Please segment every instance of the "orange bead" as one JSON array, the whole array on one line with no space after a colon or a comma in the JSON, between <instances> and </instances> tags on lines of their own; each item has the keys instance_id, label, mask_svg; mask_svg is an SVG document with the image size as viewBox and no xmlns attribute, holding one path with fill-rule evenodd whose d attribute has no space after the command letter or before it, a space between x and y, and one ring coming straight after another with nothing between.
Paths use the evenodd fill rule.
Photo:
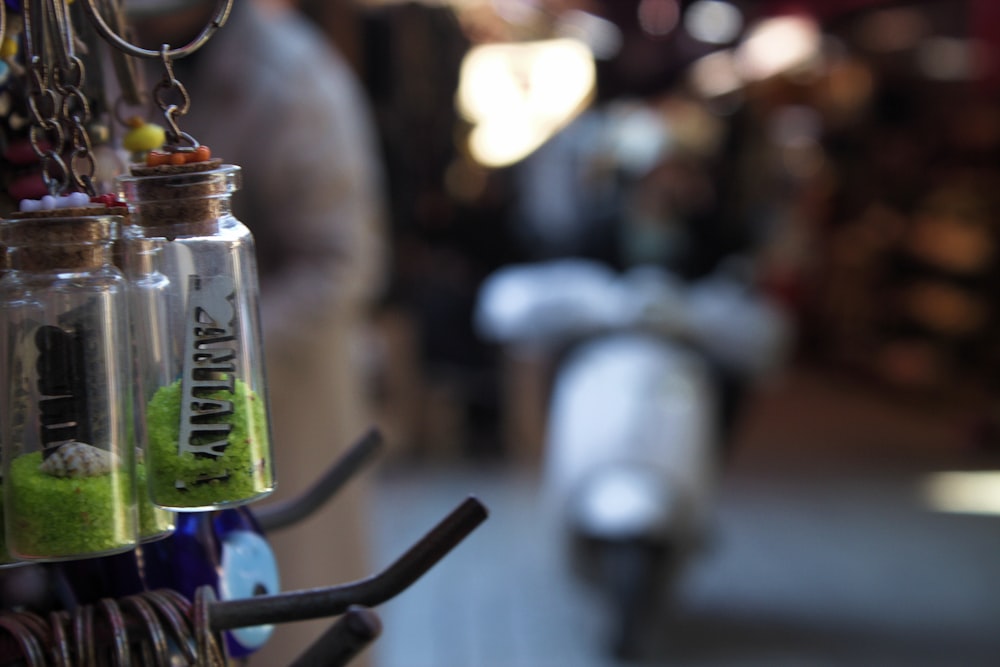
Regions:
<instances>
[{"instance_id":1,"label":"orange bead","mask_svg":"<svg viewBox=\"0 0 1000 667\"><path fill-rule=\"evenodd\" d=\"M152 167L168 164L169 154L158 151L150 151L146 157L146 165Z\"/></svg>"},{"instance_id":2,"label":"orange bead","mask_svg":"<svg viewBox=\"0 0 1000 667\"><path fill-rule=\"evenodd\" d=\"M209 160L211 157L211 151L209 147L205 145L200 145L191 153L189 158L191 162L201 162Z\"/></svg>"},{"instance_id":3,"label":"orange bead","mask_svg":"<svg viewBox=\"0 0 1000 667\"><path fill-rule=\"evenodd\" d=\"M172 165L182 165L186 163L185 153L181 152L175 152L168 155L168 163Z\"/></svg>"}]
</instances>

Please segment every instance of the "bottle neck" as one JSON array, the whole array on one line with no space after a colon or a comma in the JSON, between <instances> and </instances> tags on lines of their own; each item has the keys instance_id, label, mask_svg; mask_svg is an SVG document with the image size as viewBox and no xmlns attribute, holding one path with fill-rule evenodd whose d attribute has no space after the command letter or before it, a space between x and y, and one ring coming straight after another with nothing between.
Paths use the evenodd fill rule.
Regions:
<instances>
[{"instance_id":1,"label":"bottle neck","mask_svg":"<svg viewBox=\"0 0 1000 667\"><path fill-rule=\"evenodd\" d=\"M220 222L231 215L231 197L238 188L240 169L229 164L212 169L213 163L205 163L204 168L195 164L174 171L169 168L165 172L156 168L132 168L132 174L118 179L124 199L128 202L130 213L130 224L146 229L158 229L157 235L172 236L207 235L218 231Z\"/></svg>"}]
</instances>

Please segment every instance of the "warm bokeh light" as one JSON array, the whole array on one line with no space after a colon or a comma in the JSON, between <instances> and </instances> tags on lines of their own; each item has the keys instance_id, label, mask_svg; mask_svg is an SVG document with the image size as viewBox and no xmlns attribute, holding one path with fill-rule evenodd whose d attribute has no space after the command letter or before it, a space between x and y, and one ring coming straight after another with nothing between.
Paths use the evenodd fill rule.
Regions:
<instances>
[{"instance_id":1,"label":"warm bokeh light","mask_svg":"<svg viewBox=\"0 0 1000 667\"><path fill-rule=\"evenodd\" d=\"M704 56L691 65L688 76L690 83L695 91L704 98L720 97L736 91L743 87L744 82L738 71L732 50L723 50Z\"/></svg>"},{"instance_id":2,"label":"warm bokeh light","mask_svg":"<svg viewBox=\"0 0 1000 667\"><path fill-rule=\"evenodd\" d=\"M762 80L804 66L816 59L821 51L822 35L815 21L805 16L787 15L764 20L751 27L748 36L737 49L736 56L739 70L744 78L750 80Z\"/></svg>"},{"instance_id":3,"label":"warm bokeh light","mask_svg":"<svg viewBox=\"0 0 1000 667\"><path fill-rule=\"evenodd\" d=\"M480 45L469 50L462 63L457 100L458 109L473 126L469 139L469 148L474 159L482 165L493 167L509 165L527 156L584 109L593 95L596 79L593 57L586 45L575 39L555 39L533 42Z\"/></svg>"},{"instance_id":4,"label":"warm bokeh light","mask_svg":"<svg viewBox=\"0 0 1000 667\"><path fill-rule=\"evenodd\" d=\"M937 511L973 514L1000 515L1000 471L974 471L972 472L944 472L931 475L925 482L922 489L924 498L930 507Z\"/></svg>"}]
</instances>

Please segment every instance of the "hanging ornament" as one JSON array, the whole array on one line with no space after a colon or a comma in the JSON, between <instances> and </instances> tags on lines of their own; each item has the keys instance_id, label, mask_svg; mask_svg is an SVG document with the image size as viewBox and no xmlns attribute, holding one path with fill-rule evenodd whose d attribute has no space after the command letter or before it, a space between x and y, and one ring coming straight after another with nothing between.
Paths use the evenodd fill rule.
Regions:
<instances>
[{"instance_id":1,"label":"hanging ornament","mask_svg":"<svg viewBox=\"0 0 1000 667\"><path fill-rule=\"evenodd\" d=\"M130 174L119 179L123 196L130 208L130 224L124 239L126 270L133 287L133 315L147 344L142 348L139 366L145 369L139 391L144 400L150 494L154 504L177 510L207 510L244 504L268 494L274 488L271 445L257 302L258 294L253 239L248 229L230 213L231 198L239 184L240 168L211 160L178 165L131 165Z\"/></svg>"},{"instance_id":2,"label":"hanging ornament","mask_svg":"<svg viewBox=\"0 0 1000 667\"><path fill-rule=\"evenodd\" d=\"M8 549L16 559L55 560L113 553L132 548L136 542L135 472L130 430L130 369L127 340L126 282L112 260L112 245L122 219L109 214L87 215L87 209L67 209L55 212L23 213L0 222L0 243L7 247L10 267L0 282L0 298L5 305L7 334L2 343L3 363L9 381L3 432L5 515Z\"/></svg>"}]
</instances>

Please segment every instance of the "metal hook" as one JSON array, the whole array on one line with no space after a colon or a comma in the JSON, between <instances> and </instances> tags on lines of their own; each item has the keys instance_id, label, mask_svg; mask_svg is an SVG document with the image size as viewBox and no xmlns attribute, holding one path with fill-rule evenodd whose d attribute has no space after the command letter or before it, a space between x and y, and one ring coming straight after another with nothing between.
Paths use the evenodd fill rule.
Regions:
<instances>
[{"instance_id":1,"label":"metal hook","mask_svg":"<svg viewBox=\"0 0 1000 667\"><path fill-rule=\"evenodd\" d=\"M116 33L107 23L98 10L96 0L82 0L86 13L100 34L115 47L129 55L148 59L159 58L163 54L172 59L186 57L202 46L227 21L235 0L220 0L216 14L205 27L201 33L186 45L172 49L168 48L155 51L139 47L129 42Z\"/></svg>"},{"instance_id":2,"label":"metal hook","mask_svg":"<svg viewBox=\"0 0 1000 667\"><path fill-rule=\"evenodd\" d=\"M364 580L331 587L266 596L214 602L209 607L209 617L214 631L269 624L298 621L342 614L353 605L373 607L395 596L417 580L488 517L488 510L475 498L469 497L393 563L379 574Z\"/></svg>"},{"instance_id":3,"label":"metal hook","mask_svg":"<svg viewBox=\"0 0 1000 667\"><path fill-rule=\"evenodd\" d=\"M327 629L309 648L288 667L340 667L346 665L366 647L379 637L382 631L382 624L377 614L371 610L358 606L352 606Z\"/></svg>"},{"instance_id":4,"label":"metal hook","mask_svg":"<svg viewBox=\"0 0 1000 667\"><path fill-rule=\"evenodd\" d=\"M302 520L314 512L351 479L361 468L372 460L384 444L383 437L378 429L373 428L347 450L307 491L296 497L283 502L270 504L255 511L254 515L261 529L266 532L285 528Z\"/></svg>"}]
</instances>

